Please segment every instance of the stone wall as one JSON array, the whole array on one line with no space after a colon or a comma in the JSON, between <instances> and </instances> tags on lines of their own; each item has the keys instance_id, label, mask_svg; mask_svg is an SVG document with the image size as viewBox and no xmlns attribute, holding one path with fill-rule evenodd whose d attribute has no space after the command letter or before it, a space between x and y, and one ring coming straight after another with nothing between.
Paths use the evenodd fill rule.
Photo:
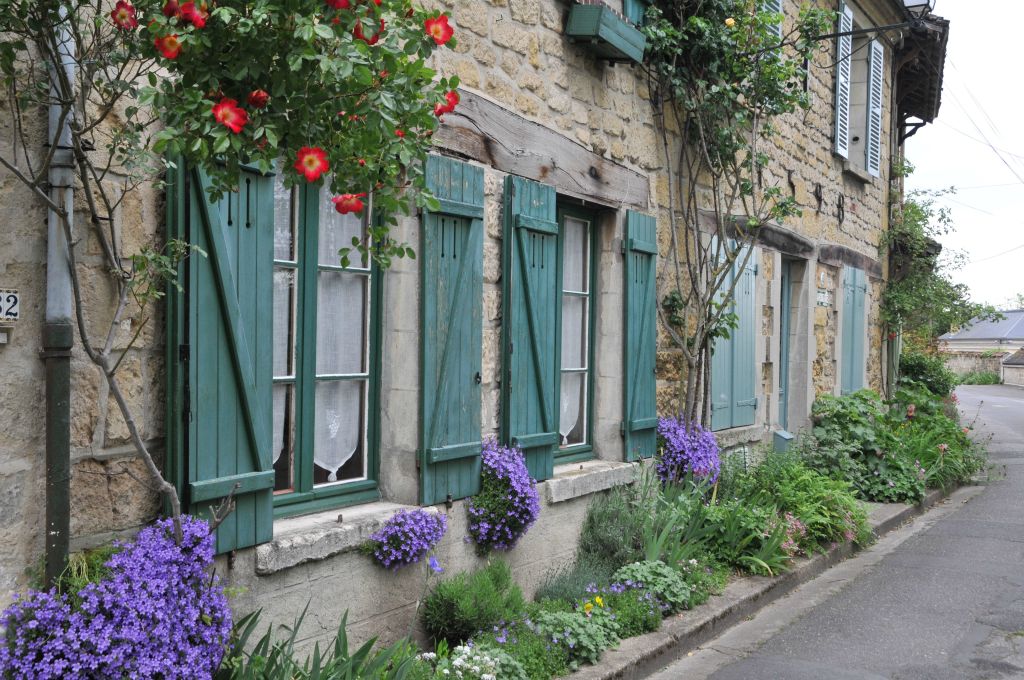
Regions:
<instances>
[{"instance_id":1,"label":"stone wall","mask_svg":"<svg viewBox=\"0 0 1024 680\"><path fill-rule=\"evenodd\" d=\"M1000 373L1002 359L1010 353L1001 352L993 355L987 352L944 352L943 356L947 367L958 376L963 376L969 373L985 372Z\"/></svg>"}]
</instances>

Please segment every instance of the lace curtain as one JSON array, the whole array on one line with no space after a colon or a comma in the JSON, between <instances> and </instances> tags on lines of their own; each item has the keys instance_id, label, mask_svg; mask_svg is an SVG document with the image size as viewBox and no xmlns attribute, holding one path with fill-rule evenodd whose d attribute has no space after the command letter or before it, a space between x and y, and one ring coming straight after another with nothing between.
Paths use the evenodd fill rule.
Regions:
<instances>
[{"instance_id":1,"label":"lace curtain","mask_svg":"<svg viewBox=\"0 0 1024 680\"><path fill-rule=\"evenodd\" d=\"M585 371L573 372L566 369L586 369L586 323L588 298L578 295L563 295L561 357L561 383L559 433L562 437L562 447L578 441L569 442L569 436L579 423L585 401ZM589 260L587 223L568 217L564 224L563 249L563 290L574 292L587 292L588 280L587 264Z\"/></svg>"}]
</instances>

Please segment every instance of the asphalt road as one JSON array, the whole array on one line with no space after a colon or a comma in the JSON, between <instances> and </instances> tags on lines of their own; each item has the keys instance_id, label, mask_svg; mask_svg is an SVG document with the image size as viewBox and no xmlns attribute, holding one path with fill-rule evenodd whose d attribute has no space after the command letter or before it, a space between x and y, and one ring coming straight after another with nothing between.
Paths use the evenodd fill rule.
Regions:
<instances>
[{"instance_id":1,"label":"asphalt road","mask_svg":"<svg viewBox=\"0 0 1024 680\"><path fill-rule=\"evenodd\" d=\"M975 435L987 439L993 470L986 486L962 488L951 498L910 525L889 534L870 549L828 571L691 654L650 677L654 680L711 678L715 680L847 680L858 679L928 680L1024 678L1024 389L1004 386L964 386L957 390L965 422L975 421Z\"/></svg>"}]
</instances>

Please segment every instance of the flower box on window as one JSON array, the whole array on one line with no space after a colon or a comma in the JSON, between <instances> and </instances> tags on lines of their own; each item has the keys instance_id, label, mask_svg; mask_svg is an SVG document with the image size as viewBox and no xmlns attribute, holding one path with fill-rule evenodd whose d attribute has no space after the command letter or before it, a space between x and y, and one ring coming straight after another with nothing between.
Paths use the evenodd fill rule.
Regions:
<instances>
[{"instance_id":1,"label":"flower box on window","mask_svg":"<svg viewBox=\"0 0 1024 680\"><path fill-rule=\"evenodd\" d=\"M576 4L572 5L565 33L571 42L585 44L597 57L613 62L642 62L645 45L645 36L627 20L602 2L597 4Z\"/></svg>"}]
</instances>

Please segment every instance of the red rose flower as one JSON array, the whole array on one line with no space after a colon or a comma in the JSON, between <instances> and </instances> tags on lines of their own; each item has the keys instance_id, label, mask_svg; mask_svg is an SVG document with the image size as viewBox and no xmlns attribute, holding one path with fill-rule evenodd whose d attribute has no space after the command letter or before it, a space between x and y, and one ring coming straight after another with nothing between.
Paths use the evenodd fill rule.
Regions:
<instances>
[{"instance_id":1,"label":"red rose flower","mask_svg":"<svg viewBox=\"0 0 1024 680\"><path fill-rule=\"evenodd\" d=\"M460 101L460 98L458 92L454 90L452 90L445 94L445 98L447 103L448 112L452 112Z\"/></svg>"},{"instance_id":2,"label":"red rose flower","mask_svg":"<svg viewBox=\"0 0 1024 680\"><path fill-rule=\"evenodd\" d=\"M357 39L364 41L368 45L373 45L377 44L385 29L385 21L382 17L379 22L378 30L371 37L366 37L363 30L362 21L358 22L353 30L353 36Z\"/></svg>"},{"instance_id":3,"label":"red rose flower","mask_svg":"<svg viewBox=\"0 0 1024 680\"><path fill-rule=\"evenodd\" d=\"M195 28L200 29L204 28L208 16L208 12L205 3L197 6L195 2L190 0L180 6L179 15L184 22L191 23Z\"/></svg>"},{"instance_id":4,"label":"red rose flower","mask_svg":"<svg viewBox=\"0 0 1024 680\"><path fill-rule=\"evenodd\" d=\"M336 211L342 214L346 214L354 212L361 212L364 208L364 202L360 199L367 195L365 192L356 194L344 194L336 196L331 199L335 206Z\"/></svg>"},{"instance_id":5,"label":"red rose flower","mask_svg":"<svg viewBox=\"0 0 1024 680\"><path fill-rule=\"evenodd\" d=\"M125 0L118 0L114 9L110 15L113 23L118 29L125 30L130 30L138 27L139 23L136 16L136 9L131 3Z\"/></svg>"},{"instance_id":6,"label":"red rose flower","mask_svg":"<svg viewBox=\"0 0 1024 680\"><path fill-rule=\"evenodd\" d=\"M167 2L163 5L162 10L163 15L169 18L177 16L180 10L179 3L175 0L167 0Z\"/></svg>"},{"instance_id":7,"label":"red rose flower","mask_svg":"<svg viewBox=\"0 0 1024 680\"><path fill-rule=\"evenodd\" d=\"M361 158L359 159L358 160L358 164L360 167L364 167L366 164L366 163L365 159Z\"/></svg>"},{"instance_id":8,"label":"red rose flower","mask_svg":"<svg viewBox=\"0 0 1024 680\"><path fill-rule=\"evenodd\" d=\"M257 89L249 93L247 100L249 105L257 109L261 109L265 107L269 101L270 95L265 90Z\"/></svg>"},{"instance_id":9,"label":"red rose flower","mask_svg":"<svg viewBox=\"0 0 1024 680\"><path fill-rule=\"evenodd\" d=\"M396 137L400 138L404 138L405 137L405 133L403 130L399 129L395 129L394 133Z\"/></svg>"},{"instance_id":10,"label":"red rose flower","mask_svg":"<svg viewBox=\"0 0 1024 680\"><path fill-rule=\"evenodd\" d=\"M320 176L329 170L329 164L325 151L318 147L301 147L298 153L294 168L305 177L308 182L313 182L320 178Z\"/></svg>"},{"instance_id":11,"label":"red rose flower","mask_svg":"<svg viewBox=\"0 0 1024 680\"><path fill-rule=\"evenodd\" d=\"M434 115L440 119L444 115L442 114L448 113L448 109L446 105L441 103L437 103L434 107Z\"/></svg>"},{"instance_id":12,"label":"red rose flower","mask_svg":"<svg viewBox=\"0 0 1024 680\"><path fill-rule=\"evenodd\" d=\"M424 25L427 34L434 39L435 43L440 46L445 44L452 38L454 31L448 24L449 19L447 15L442 14L438 17L425 20Z\"/></svg>"},{"instance_id":13,"label":"red rose flower","mask_svg":"<svg viewBox=\"0 0 1024 680\"><path fill-rule=\"evenodd\" d=\"M350 0L325 0L327 5L332 8L338 10L347 10L351 8Z\"/></svg>"},{"instance_id":14,"label":"red rose flower","mask_svg":"<svg viewBox=\"0 0 1024 680\"><path fill-rule=\"evenodd\" d=\"M182 44L177 34L171 34L157 37L154 41L156 49L161 52L162 56L168 59L174 59L178 57L182 48Z\"/></svg>"},{"instance_id":15,"label":"red rose flower","mask_svg":"<svg viewBox=\"0 0 1024 680\"><path fill-rule=\"evenodd\" d=\"M228 98L222 98L219 103L212 108L212 112L216 121L222 124L237 135L248 122L248 115L246 111L238 106L236 100Z\"/></svg>"}]
</instances>

